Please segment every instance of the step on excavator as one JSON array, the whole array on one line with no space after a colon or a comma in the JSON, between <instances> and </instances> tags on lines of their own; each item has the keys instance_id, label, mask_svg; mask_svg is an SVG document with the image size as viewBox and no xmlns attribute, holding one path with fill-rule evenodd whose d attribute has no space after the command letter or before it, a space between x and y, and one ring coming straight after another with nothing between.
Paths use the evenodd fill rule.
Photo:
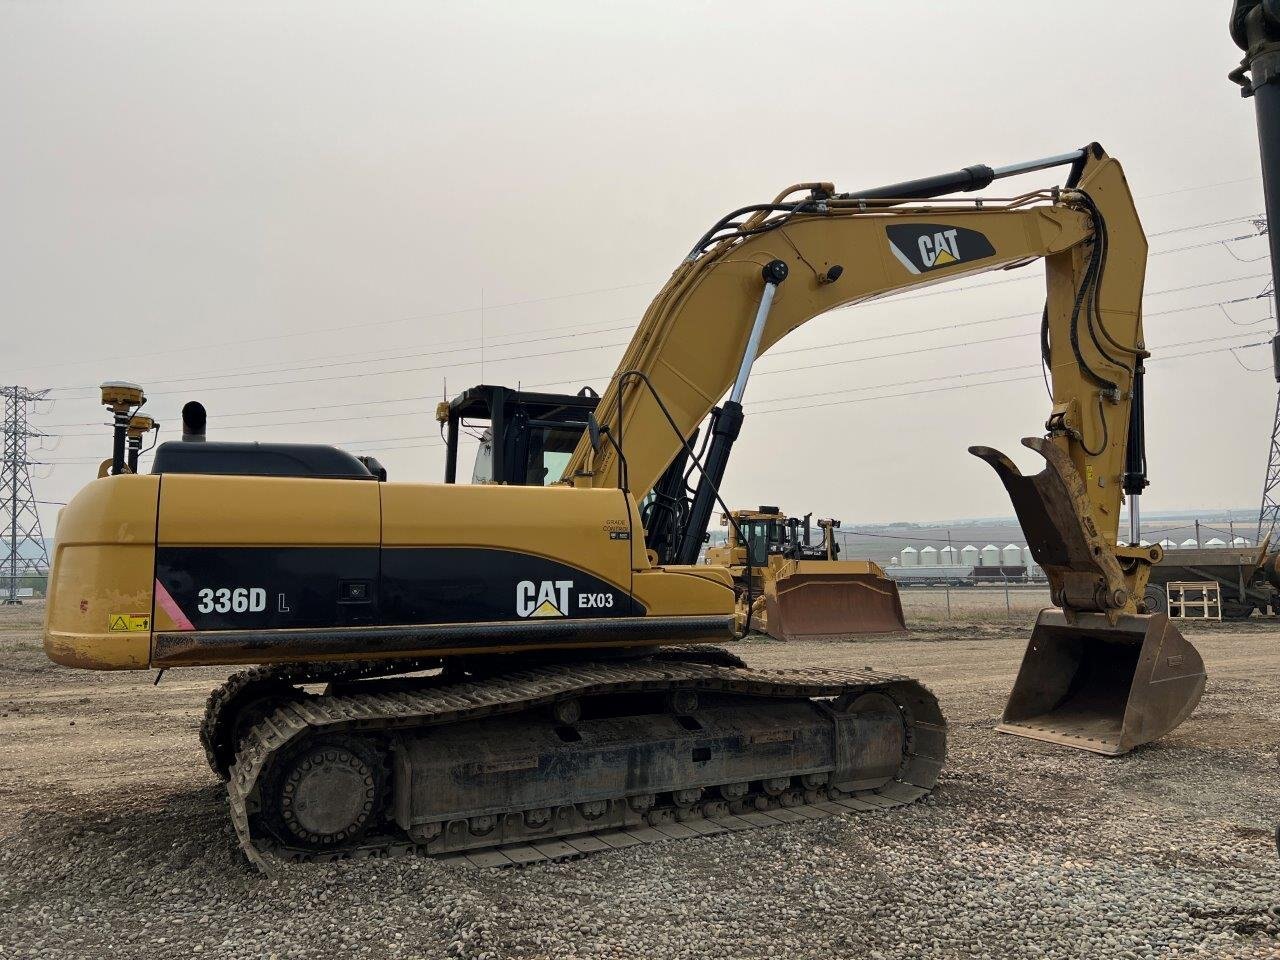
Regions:
<instances>
[{"instance_id":1,"label":"step on excavator","mask_svg":"<svg viewBox=\"0 0 1280 960\"><path fill-rule=\"evenodd\" d=\"M820 542L813 543L811 513L802 518L788 517L776 506L761 505L757 510L737 510L721 519L726 528L726 543L706 550L706 562L728 567L737 590L740 620L748 617L751 629L782 641L840 639L867 634L904 633L906 628L897 586L878 565L868 560L842 560L835 536L841 521L834 519L819 519Z\"/></svg>"},{"instance_id":2,"label":"step on excavator","mask_svg":"<svg viewBox=\"0 0 1280 960\"><path fill-rule=\"evenodd\" d=\"M146 393L123 380L102 387L114 423L112 457L59 514L44 642L52 660L75 668L132 670L247 665L211 694L200 734L211 768L226 780L232 823L247 858L265 870L289 861L415 853L502 865L654 840L912 802L933 788L945 757L945 722L934 695L914 679L864 669L750 670L722 644L744 634L728 569L698 562L729 460L753 363L790 331L835 307L1043 259L1048 282L1041 341L1055 396L1047 436L1026 442L1046 457L1046 471L1028 479L996 451L977 449L1005 481L1059 607L1042 613L1004 718L1006 731L1114 753L1167 732L1192 710L1205 680L1198 656L1163 617L1139 612L1146 574L1159 549L1114 546L1120 497L1145 485L1141 454L1141 300L1146 244L1120 165L1096 146L995 169L985 166L848 193L814 181L726 214L696 241L649 306L603 396L557 397L491 386L444 403L445 483L391 481L379 463L324 445L209 441L200 404L184 408L184 439L157 445L149 474L129 467L125 443ZM957 196L1011 175L1063 168L1064 183L1006 198ZM488 416L490 437L469 483L457 483L459 437L472 412Z\"/></svg>"}]
</instances>

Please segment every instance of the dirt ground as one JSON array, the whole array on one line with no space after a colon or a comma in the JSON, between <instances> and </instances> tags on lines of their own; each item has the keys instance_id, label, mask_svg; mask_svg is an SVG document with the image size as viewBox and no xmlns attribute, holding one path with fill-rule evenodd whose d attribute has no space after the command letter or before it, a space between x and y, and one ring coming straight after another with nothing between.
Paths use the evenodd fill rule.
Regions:
<instances>
[{"instance_id":1,"label":"dirt ground","mask_svg":"<svg viewBox=\"0 0 1280 960\"><path fill-rule=\"evenodd\" d=\"M1209 687L1197 712L1171 736L1112 761L992 733L1044 591L1002 590L953 590L949 617L942 589L903 591L912 637L809 644L752 641L735 647L755 667L867 665L917 676L938 694L950 726L949 764L930 802L866 821L822 822L761 832L762 840L712 837L526 870L463 873L431 863L309 866L284 879L261 877L245 864L232 839L220 785L205 765L196 737L205 696L229 671L172 671L155 687L153 673L79 673L48 663L40 645L40 604L0 609L0 957L207 956L721 956L1280 956L1274 912L1280 901L1280 868L1271 834L1280 815L1278 700L1280 692L1280 625L1263 621L1187 628L1208 667ZM647 896L691 904L721 882L725 862L735 863L712 922L701 914L672 929L674 907L649 909ZM803 872L822 881L777 898ZM810 934L840 915L841 930ZM919 898L925 904L899 913L899 904Z\"/></svg>"}]
</instances>

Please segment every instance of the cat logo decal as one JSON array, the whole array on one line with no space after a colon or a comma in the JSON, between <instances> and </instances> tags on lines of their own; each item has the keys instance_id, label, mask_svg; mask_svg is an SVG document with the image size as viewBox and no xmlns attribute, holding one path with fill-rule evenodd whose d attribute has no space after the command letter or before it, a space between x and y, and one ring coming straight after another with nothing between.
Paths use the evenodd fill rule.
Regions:
<instances>
[{"instance_id":1,"label":"cat logo decal","mask_svg":"<svg viewBox=\"0 0 1280 960\"><path fill-rule=\"evenodd\" d=\"M961 263L988 258L995 255L995 250L986 236L975 230L943 224L895 224L886 227L889 246L896 259L914 276Z\"/></svg>"},{"instance_id":2,"label":"cat logo decal","mask_svg":"<svg viewBox=\"0 0 1280 960\"><path fill-rule=\"evenodd\" d=\"M527 580L518 582L516 589L516 613L522 618L545 618L564 617L568 615L570 592L573 588L573 581L567 580L537 582Z\"/></svg>"}]
</instances>

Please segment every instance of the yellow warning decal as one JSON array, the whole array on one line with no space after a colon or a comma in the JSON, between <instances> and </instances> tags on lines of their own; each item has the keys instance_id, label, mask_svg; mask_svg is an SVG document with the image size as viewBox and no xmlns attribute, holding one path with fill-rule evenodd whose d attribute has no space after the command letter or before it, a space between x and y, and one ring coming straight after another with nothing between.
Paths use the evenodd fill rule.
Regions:
<instances>
[{"instance_id":1,"label":"yellow warning decal","mask_svg":"<svg viewBox=\"0 0 1280 960\"><path fill-rule=\"evenodd\" d=\"M114 613L109 616L109 632L144 632L151 630L151 614L128 614Z\"/></svg>"}]
</instances>

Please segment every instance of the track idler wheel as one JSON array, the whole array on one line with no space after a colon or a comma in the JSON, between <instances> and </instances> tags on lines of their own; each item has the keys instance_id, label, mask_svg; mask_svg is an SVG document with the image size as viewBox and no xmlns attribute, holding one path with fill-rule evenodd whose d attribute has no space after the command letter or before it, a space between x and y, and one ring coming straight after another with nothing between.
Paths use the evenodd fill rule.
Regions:
<instances>
[{"instance_id":1,"label":"track idler wheel","mask_svg":"<svg viewBox=\"0 0 1280 960\"><path fill-rule=\"evenodd\" d=\"M373 744L355 737L328 737L302 746L282 763L274 780L274 788L264 799L281 839L289 845L316 850L354 845L380 818L387 791L387 775L384 759Z\"/></svg>"}]
</instances>

